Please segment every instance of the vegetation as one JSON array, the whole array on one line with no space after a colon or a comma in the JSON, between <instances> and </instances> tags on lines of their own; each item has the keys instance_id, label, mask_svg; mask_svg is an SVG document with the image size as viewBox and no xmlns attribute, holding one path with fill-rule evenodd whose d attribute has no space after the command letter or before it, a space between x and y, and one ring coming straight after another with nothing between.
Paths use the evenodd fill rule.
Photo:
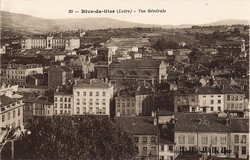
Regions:
<instances>
[{"instance_id":1,"label":"vegetation","mask_svg":"<svg viewBox=\"0 0 250 160\"><path fill-rule=\"evenodd\" d=\"M99 118L87 116L87 117L76 118L68 117L58 117L50 118L39 120L39 124L33 124L30 129L32 134L23 138L20 140L15 142L15 159L67 159L102 160L113 160L121 160L132 159L137 153L136 146L133 142L132 137L116 125L112 123L109 119L105 117Z\"/></svg>"}]
</instances>

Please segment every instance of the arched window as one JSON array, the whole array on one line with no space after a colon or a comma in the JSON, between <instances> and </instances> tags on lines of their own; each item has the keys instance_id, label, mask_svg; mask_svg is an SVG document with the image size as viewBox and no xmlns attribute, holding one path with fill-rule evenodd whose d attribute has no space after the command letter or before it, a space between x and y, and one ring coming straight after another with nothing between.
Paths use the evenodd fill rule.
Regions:
<instances>
[{"instance_id":1,"label":"arched window","mask_svg":"<svg viewBox=\"0 0 250 160\"><path fill-rule=\"evenodd\" d=\"M120 70L119 69L116 73L117 76L124 76L124 73Z\"/></svg>"},{"instance_id":2,"label":"arched window","mask_svg":"<svg viewBox=\"0 0 250 160\"><path fill-rule=\"evenodd\" d=\"M128 75L132 76L136 76L137 75L135 71L129 71Z\"/></svg>"}]
</instances>

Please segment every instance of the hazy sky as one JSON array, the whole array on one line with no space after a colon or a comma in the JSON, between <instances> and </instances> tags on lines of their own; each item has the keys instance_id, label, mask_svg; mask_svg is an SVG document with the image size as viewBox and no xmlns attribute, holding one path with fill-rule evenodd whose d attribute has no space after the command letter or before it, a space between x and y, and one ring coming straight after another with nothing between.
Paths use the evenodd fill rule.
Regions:
<instances>
[{"instance_id":1,"label":"hazy sky","mask_svg":"<svg viewBox=\"0 0 250 160\"><path fill-rule=\"evenodd\" d=\"M202 24L227 19L237 19L250 20L250 0L1 0L1 10L10 12L27 14L43 18L79 18L102 17L107 17L116 19L149 24L171 24L175 25L182 24ZM125 9L136 11L131 14L125 13L127 14L108 13L98 14L94 13L90 14L76 13L69 14L68 9L79 10L84 9L93 10L100 9L98 10L108 9L110 10ZM165 9L167 13L138 13L138 9Z\"/></svg>"}]
</instances>

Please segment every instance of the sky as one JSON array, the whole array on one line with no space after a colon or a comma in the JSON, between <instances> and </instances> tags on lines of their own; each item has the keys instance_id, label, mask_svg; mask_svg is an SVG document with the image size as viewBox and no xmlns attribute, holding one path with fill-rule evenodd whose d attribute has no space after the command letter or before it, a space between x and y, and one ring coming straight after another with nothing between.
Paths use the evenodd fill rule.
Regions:
<instances>
[{"instance_id":1,"label":"sky","mask_svg":"<svg viewBox=\"0 0 250 160\"><path fill-rule=\"evenodd\" d=\"M159 24L163 25L168 24L174 25L187 24L204 24L214 22L220 20L231 19L250 20L250 0L1 0L1 11L6 11L15 13L19 13L31 15L37 17L51 19L74 18L82 18L105 17L133 22L148 24ZM94 10L105 10L103 9L111 10L124 9L133 11L130 15L130 13L92 13L87 14L81 13L69 13L69 10L77 11L81 11L81 9ZM145 10L152 9L167 10L163 13L138 13L139 9Z\"/></svg>"}]
</instances>

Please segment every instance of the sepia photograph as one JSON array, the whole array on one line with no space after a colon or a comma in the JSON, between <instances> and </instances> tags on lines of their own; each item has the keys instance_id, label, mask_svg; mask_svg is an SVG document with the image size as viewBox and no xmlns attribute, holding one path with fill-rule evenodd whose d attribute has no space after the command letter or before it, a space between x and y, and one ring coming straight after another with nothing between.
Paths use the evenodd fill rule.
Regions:
<instances>
[{"instance_id":1,"label":"sepia photograph","mask_svg":"<svg viewBox=\"0 0 250 160\"><path fill-rule=\"evenodd\" d=\"M249 160L249 75L250 0L86 0L1 0L0 5L0 149L0 160Z\"/></svg>"}]
</instances>

